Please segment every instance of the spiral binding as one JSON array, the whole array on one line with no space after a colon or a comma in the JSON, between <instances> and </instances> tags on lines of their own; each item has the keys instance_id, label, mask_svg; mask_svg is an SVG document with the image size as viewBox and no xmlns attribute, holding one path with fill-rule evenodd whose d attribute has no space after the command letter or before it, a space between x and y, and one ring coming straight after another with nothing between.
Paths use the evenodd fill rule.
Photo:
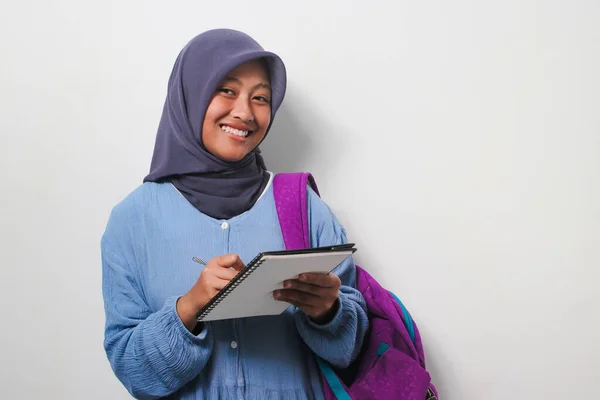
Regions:
<instances>
[{"instance_id":1,"label":"spiral binding","mask_svg":"<svg viewBox=\"0 0 600 400\"><path fill-rule=\"evenodd\" d=\"M197 321L201 321L208 316L210 312L216 308L220 302L224 300L228 295L266 260L261 258L264 254L259 254L237 275L206 304L196 315Z\"/></svg>"}]
</instances>

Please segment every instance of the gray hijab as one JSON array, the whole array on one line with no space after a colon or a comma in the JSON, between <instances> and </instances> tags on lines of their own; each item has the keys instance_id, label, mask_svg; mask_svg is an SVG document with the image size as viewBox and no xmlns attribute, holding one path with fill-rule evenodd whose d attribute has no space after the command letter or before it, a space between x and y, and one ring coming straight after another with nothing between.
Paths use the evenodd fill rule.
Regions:
<instances>
[{"instance_id":1,"label":"gray hijab","mask_svg":"<svg viewBox=\"0 0 600 400\"><path fill-rule=\"evenodd\" d=\"M149 174L144 178L144 182L171 182L193 206L203 213L218 219L229 219L250 209L260 196L270 179L258 147L238 162L229 162L222 160L208 152L201 141L204 116L210 101L219 84L231 70L248 61L262 59L266 61L271 84L271 125L277 111L283 100L286 89L286 71L283 62L276 54L266 51L251 37L241 32L227 29L218 29L205 32L192 39L179 54L170 76L165 104L159 125Z\"/></svg>"}]
</instances>

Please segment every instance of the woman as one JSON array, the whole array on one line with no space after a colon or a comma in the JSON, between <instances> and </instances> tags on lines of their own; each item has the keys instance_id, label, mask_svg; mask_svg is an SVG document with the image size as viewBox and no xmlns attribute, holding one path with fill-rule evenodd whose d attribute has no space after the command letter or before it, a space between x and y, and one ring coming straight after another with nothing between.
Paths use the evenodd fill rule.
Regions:
<instances>
[{"instance_id":1,"label":"woman","mask_svg":"<svg viewBox=\"0 0 600 400\"><path fill-rule=\"evenodd\" d=\"M283 315L197 323L195 314L258 252L284 249L271 186L272 174L266 170L258 146L267 134L285 94L286 76L284 64L278 56L265 50L249 36L233 30L211 30L192 39L178 56L169 81L167 97L159 126L150 173L142 184L113 209L102 241L103 287L106 314L105 349L115 374L135 398L209 399L322 399L321 379L315 360L315 353L337 367L348 366L359 352L368 324L363 297L354 288L356 270L350 258L329 275L310 274L305 281L294 280L286 283L287 288L273 294L276 299L293 305ZM346 243L345 231L328 208L312 190L308 198L312 247ZM209 261L205 267L193 262L194 255Z\"/></svg>"}]
</instances>

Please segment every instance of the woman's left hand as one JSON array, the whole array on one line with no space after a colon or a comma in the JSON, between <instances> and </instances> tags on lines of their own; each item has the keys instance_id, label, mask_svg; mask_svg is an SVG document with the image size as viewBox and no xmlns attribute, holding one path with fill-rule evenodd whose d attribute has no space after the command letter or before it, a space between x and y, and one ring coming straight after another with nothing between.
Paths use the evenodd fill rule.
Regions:
<instances>
[{"instance_id":1,"label":"woman's left hand","mask_svg":"<svg viewBox=\"0 0 600 400\"><path fill-rule=\"evenodd\" d=\"M339 305L338 300L338 295L341 282L338 276L331 273L327 274L319 273L308 273L300 275L299 279L284 281L284 289L274 291L274 298L280 301L284 301L292 304L299 308L315 322L323 324L331 320L337 311Z\"/></svg>"}]
</instances>

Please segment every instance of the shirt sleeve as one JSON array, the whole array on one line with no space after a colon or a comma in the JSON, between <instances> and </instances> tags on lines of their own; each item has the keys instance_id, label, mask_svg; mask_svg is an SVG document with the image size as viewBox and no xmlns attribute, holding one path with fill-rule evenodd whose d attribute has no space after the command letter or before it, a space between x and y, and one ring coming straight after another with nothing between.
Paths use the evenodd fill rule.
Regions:
<instances>
[{"instance_id":1,"label":"shirt sleeve","mask_svg":"<svg viewBox=\"0 0 600 400\"><path fill-rule=\"evenodd\" d=\"M356 271L353 259L351 256L333 271L340 278L342 285L339 291L339 307L334 317L327 324L319 325L311 321L309 317L297 307L295 316L297 328L302 339L315 354L337 367L343 368L348 366L357 356L360 350L369 325L367 313L366 303L362 295L356 288ZM347 243L346 232L330 209L310 187L308 193L309 215L311 238L311 246L316 247Z\"/></svg>"},{"instance_id":2,"label":"shirt sleeve","mask_svg":"<svg viewBox=\"0 0 600 400\"><path fill-rule=\"evenodd\" d=\"M202 330L197 336L188 331L176 312L177 297L168 298L161 310L153 312L145 301L136 273L136 269L125 260L135 257L124 257L123 252L115 246L116 240L105 233L101 242L102 268L102 287L106 318L104 347L114 373L135 399L155 399L170 395L178 390L199 374L206 364L212 352L213 340L210 324L205 324Z\"/></svg>"}]
</instances>

